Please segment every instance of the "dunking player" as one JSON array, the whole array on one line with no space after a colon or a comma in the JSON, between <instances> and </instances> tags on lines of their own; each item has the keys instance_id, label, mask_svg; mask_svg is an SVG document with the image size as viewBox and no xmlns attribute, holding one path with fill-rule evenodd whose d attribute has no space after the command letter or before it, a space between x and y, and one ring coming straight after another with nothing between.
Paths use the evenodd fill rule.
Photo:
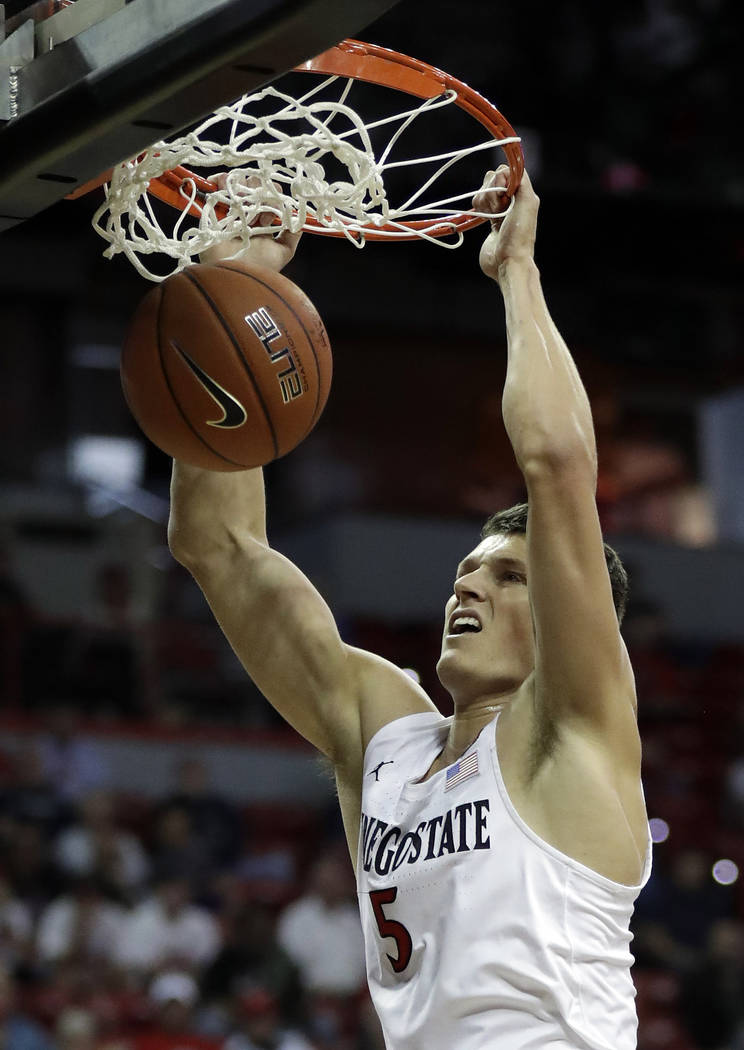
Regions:
<instances>
[{"instance_id":1,"label":"dunking player","mask_svg":"<svg viewBox=\"0 0 744 1050\"><path fill-rule=\"evenodd\" d=\"M595 503L596 451L590 405L571 356L549 315L533 257L538 200L526 175L507 218L495 221L480 255L481 269L500 286L506 307L508 366L503 398L504 422L527 487L528 505L496 514L486 525L482 540L458 566L445 617L439 677L454 699L455 715L445 720L410 677L378 656L344 645L326 605L305 577L267 542L262 473L216 474L174 465L170 541L173 554L191 570L248 673L284 717L333 761L349 846L356 865L369 983L390 1050L626 1050L637 1046L628 926L635 899L650 874L650 841L642 787L633 675L619 629L628 581L616 555L603 544ZM294 238L257 244L261 263L280 269L295 250ZM502 169L488 175L475 206L495 213L506 177Z\"/></svg>"}]
</instances>

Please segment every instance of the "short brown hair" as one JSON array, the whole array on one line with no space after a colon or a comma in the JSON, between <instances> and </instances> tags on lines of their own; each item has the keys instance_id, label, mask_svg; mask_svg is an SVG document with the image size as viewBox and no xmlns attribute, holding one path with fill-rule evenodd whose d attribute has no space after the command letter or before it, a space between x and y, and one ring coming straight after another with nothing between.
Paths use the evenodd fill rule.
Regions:
<instances>
[{"instance_id":1,"label":"short brown hair","mask_svg":"<svg viewBox=\"0 0 744 1050\"><path fill-rule=\"evenodd\" d=\"M489 516L481 531L481 538L501 534L527 534L528 503L522 503ZM604 545L605 558L610 579L614 606L619 623L621 624L626 610L629 590L628 575L617 552L605 542Z\"/></svg>"}]
</instances>

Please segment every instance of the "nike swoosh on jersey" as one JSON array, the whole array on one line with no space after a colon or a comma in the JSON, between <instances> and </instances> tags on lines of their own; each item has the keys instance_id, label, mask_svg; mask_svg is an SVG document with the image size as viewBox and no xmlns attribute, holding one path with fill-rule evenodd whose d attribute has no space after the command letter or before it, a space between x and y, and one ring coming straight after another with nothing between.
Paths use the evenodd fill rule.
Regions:
<instances>
[{"instance_id":1,"label":"nike swoosh on jersey","mask_svg":"<svg viewBox=\"0 0 744 1050\"><path fill-rule=\"evenodd\" d=\"M171 344L182 358L201 385L222 411L222 417L217 420L206 420L206 424L222 429L236 429L244 425L247 419L247 412L241 403L203 370L175 340L171 340Z\"/></svg>"}]
</instances>

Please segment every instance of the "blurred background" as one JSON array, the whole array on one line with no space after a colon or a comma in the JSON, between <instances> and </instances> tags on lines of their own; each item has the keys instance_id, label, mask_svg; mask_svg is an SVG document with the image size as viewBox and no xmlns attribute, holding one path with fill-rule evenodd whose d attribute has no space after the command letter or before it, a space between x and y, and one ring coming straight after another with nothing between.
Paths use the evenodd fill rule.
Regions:
<instances>
[{"instance_id":1,"label":"blurred background","mask_svg":"<svg viewBox=\"0 0 744 1050\"><path fill-rule=\"evenodd\" d=\"M329 777L312 750L277 718L231 654L194 583L169 555L165 539L170 462L140 435L120 395L117 357L128 319L147 286L124 260L106 261L89 221L99 197L61 204L3 235L0 247L0 691L0 1043L9 1049L380 1050L383 1043L368 1003L354 888ZM404 1L362 35L450 70L494 101L517 127L542 202L537 258L552 313L574 353L592 401L600 456L598 499L606 536L628 563L632 597L624 629L637 677L645 788L655 844L653 876L638 900L633 926L640 1050L740 1050L744 1045L744 463L744 184L735 100L741 98L740 11L734 0L630 0L622 5L528 0L498 13L478 0L460 0L454 30L451 4ZM489 514L525 496L499 414L506 344L500 295L478 271L479 230L455 253L427 245L353 247L307 236L287 274L306 290L325 319L334 351L335 385L317 430L294 452L266 469L271 541L301 566L330 602L345 640L378 652L415 674L447 715L452 709L433 672L454 568ZM430 127L414 143L422 153L440 148ZM9 16L26 5L5 0Z\"/></svg>"}]
</instances>

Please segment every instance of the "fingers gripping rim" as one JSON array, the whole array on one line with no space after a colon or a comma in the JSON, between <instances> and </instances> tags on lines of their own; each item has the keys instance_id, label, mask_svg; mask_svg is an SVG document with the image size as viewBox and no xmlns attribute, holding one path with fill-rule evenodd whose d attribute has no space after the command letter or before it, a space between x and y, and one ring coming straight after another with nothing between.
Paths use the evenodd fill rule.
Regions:
<instances>
[{"instance_id":1,"label":"fingers gripping rim","mask_svg":"<svg viewBox=\"0 0 744 1050\"><path fill-rule=\"evenodd\" d=\"M510 171L506 189L507 196L511 198L519 185L524 171L523 153L514 129L497 108L467 84L425 62L380 46L349 39L297 67L297 71L356 79L392 88L421 99L436 98L449 91L455 93L454 103L483 126L497 140L506 139L502 146ZM486 217L454 212L439 219L402 220L382 226L360 225L366 240L390 241L392 232L395 240L415 240L425 230L427 236L436 238L462 233L486 221ZM216 184L179 165L150 182L148 192L174 207L198 217L200 208L184 198L184 183L191 183L198 198L216 190ZM337 237L348 237L348 232L328 228L309 216L307 226L310 232ZM226 212L222 205L216 205L216 213L221 219Z\"/></svg>"}]
</instances>

